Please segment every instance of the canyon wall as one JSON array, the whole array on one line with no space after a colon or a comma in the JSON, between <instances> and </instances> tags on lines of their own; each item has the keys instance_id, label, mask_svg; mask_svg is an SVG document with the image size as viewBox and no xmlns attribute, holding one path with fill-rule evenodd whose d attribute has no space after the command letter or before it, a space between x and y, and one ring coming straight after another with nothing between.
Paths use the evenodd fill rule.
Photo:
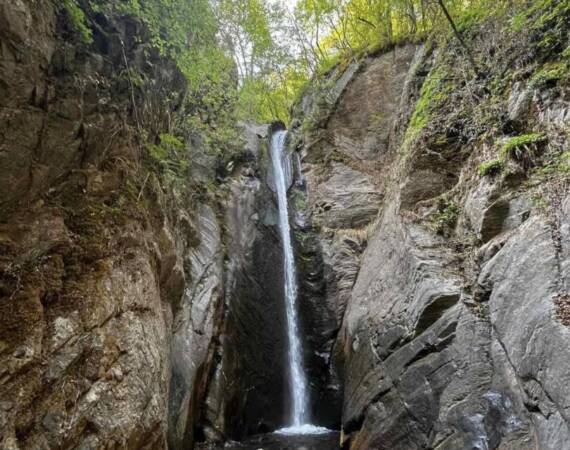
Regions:
<instances>
[{"instance_id":1,"label":"canyon wall","mask_svg":"<svg viewBox=\"0 0 570 450\"><path fill-rule=\"evenodd\" d=\"M311 88L295 107L292 147L300 153L308 191L305 213L317 231L326 280L325 301L334 307L340 328L332 344L332 358L342 370L344 393L342 419L343 445L351 449L561 449L570 443L568 407L570 330L568 326L570 227L569 164L570 88L567 77L544 78L544 69L560 62L568 37L567 17L545 19L541 10L529 19L529 31L515 33L505 19L496 19L466 31L480 75L474 73L461 46L451 36L444 44L407 45L336 68ZM550 26L565 37L545 54L542 47Z\"/></svg>"},{"instance_id":2,"label":"canyon wall","mask_svg":"<svg viewBox=\"0 0 570 450\"><path fill-rule=\"evenodd\" d=\"M258 149L267 129L243 126L241 147L221 169L220 162L197 143L185 149L191 160L187 183L168 182L148 155L147 146L172 127L186 95L186 80L173 61L163 57L151 44L147 29L136 18L85 9L94 42L84 42L74 30L69 17L56 1L17 1L0 4L0 173L0 447L7 449L74 448L190 448L196 439L205 439L209 413L205 408L223 334L226 330L226 284L234 285L244 259L236 229L243 233L253 221L249 192L261 184L256 171Z\"/></svg>"},{"instance_id":3,"label":"canyon wall","mask_svg":"<svg viewBox=\"0 0 570 450\"><path fill-rule=\"evenodd\" d=\"M187 82L175 64L152 46L147 28L135 17L84 8L94 38L92 43L81 40L64 9L49 0L5 2L0 6L0 115L0 250L0 447L8 449L69 448L190 448L198 441L222 442L286 426L288 392L280 243L268 152L269 126L242 125L239 147L221 158L208 152L193 135L184 150L190 160L186 181L165 179L148 151L182 114ZM336 399L337 411L328 409L326 423L339 423L338 379L332 394ZM312 389L317 403L328 384L327 379ZM324 310L315 300L310 308ZM321 364L315 373L329 369Z\"/></svg>"}]
</instances>

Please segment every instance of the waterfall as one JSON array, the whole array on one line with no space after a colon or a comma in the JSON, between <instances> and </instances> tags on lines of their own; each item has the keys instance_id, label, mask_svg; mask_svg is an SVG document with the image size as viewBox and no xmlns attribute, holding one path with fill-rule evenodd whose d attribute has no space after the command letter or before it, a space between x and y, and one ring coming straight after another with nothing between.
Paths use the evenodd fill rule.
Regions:
<instances>
[{"instance_id":1,"label":"waterfall","mask_svg":"<svg viewBox=\"0 0 570 450\"><path fill-rule=\"evenodd\" d=\"M291 239L291 233L289 220L287 192L288 188L288 179L290 172L289 160L285 150L285 143L288 131L278 131L273 134L271 140L271 156L273 168L274 182L278 200L279 218L279 226L281 237L283 253L284 284L288 345L289 379L291 390L292 411L290 421L292 426L278 431L285 434L311 434L329 432L326 429L309 425L309 415L308 406L309 402L307 377L303 367L301 338L299 328L299 320L297 306L297 298L298 290L294 254Z\"/></svg>"}]
</instances>

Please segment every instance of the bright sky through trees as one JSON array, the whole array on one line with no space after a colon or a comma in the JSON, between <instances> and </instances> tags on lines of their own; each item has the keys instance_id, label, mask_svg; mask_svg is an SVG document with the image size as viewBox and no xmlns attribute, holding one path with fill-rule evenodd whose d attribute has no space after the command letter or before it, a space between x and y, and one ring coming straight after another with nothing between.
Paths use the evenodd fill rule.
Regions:
<instances>
[{"instance_id":1,"label":"bright sky through trees","mask_svg":"<svg viewBox=\"0 0 570 450\"><path fill-rule=\"evenodd\" d=\"M254 44L250 48L247 43L240 48L255 49L244 58L234 51L235 60L248 59L250 72L242 71L241 100L242 112L259 120L269 120L276 117L286 120L288 107L308 78L324 73L339 62L361 57L398 43L424 38L436 30L443 30L448 34L456 25L460 28L487 15L497 13L523 0L267 0L233 0L231 4L243 4L246 16L251 14L257 17L256 26L250 27L244 22L236 21L234 25L247 31L245 38ZM262 36L265 47L256 44L256 39ZM460 30L455 29L456 36L461 40ZM229 19L235 21L235 15Z\"/></svg>"},{"instance_id":2,"label":"bright sky through trees","mask_svg":"<svg viewBox=\"0 0 570 450\"><path fill-rule=\"evenodd\" d=\"M460 28L475 18L479 18L523 0L229 0L125 0L121 2L109 0L109 4L140 17L148 26L157 47L174 58L188 78L190 90L201 104L210 103L209 110L228 109L228 102L234 104L237 118L241 120L271 121L277 118L287 121L289 107L309 79L324 73L334 66L382 49L399 42L413 41L426 37L436 29L443 29L450 33L448 16L452 17ZM72 10L80 12L78 0L66 0Z\"/></svg>"}]
</instances>

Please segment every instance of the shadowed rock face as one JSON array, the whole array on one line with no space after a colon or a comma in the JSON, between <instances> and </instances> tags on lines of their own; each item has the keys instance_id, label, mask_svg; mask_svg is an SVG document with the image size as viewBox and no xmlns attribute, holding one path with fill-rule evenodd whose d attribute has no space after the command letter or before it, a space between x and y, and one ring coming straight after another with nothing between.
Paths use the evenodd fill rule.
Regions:
<instances>
[{"instance_id":1,"label":"shadowed rock face","mask_svg":"<svg viewBox=\"0 0 570 450\"><path fill-rule=\"evenodd\" d=\"M0 5L0 83L2 114L0 126L0 300L0 447L9 449L77 447L190 448L195 440L238 438L285 425L287 392L284 339L281 258L274 199L267 182L268 157L261 144L268 136L267 127L245 126L245 146L240 159L217 188L228 194L224 199L174 199L170 190L135 170L140 161L139 127L154 127L149 134L162 132L184 96L185 81L173 62L163 59L150 46L143 25L128 17L88 16L98 24L91 47L77 42L53 2L14 1ZM196 150L189 177L203 183L215 180L216 161ZM131 69L144 73L147 85L133 96L124 74L125 57Z\"/></svg>"},{"instance_id":2,"label":"shadowed rock face","mask_svg":"<svg viewBox=\"0 0 570 450\"><path fill-rule=\"evenodd\" d=\"M228 213L240 215L243 220L236 221L237 227L233 229L230 251L230 270L227 275L228 285L226 300L228 306L227 319L223 336L221 369L227 378L222 395L226 398L225 423L227 435L236 440L253 434L271 431L282 426L286 419L287 383L286 355L287 351L283 286L282 251L277 226L277 212L272 195L265 180L258 180L254 191L250 192L247 208L240 208L239 204L229 205ZM248 227L238 226L249 220L254 216L256 220ZM266 162L267 154L259 156ZM269 166L262 165L264 170L268 170Z\"/></svg>"},{"instance_id":3,"label":"shadowed rock face","mask_svg":"<svg viewBox=\"0 0 570 450\"><path fill-rule=\"evenodd\" d=\"M230 201L224 208L212 198L177 198L140 166L140 127L151 135L164 132L185 93L186 82L172 61L162 59L149 43L143 25L128 17L89 16L97 25L91 47L74 40L64 16L56 14L57 2L14 1L0 5L0 107L0 312L0 447L8 449L65 448L188 448L206 433L209 417L224 417L223 401L212 403L212 388L217 371L221 343L231 348L232 341L224 339L224 329L233 337L235 328L244 333L243 322L233 327L225 319L232 307L246 309L257 300L272 300L250 286L248 245L239 244L258 222L250 193L260 185L256 159L265 129L247 126L241 163L227 176L225 188L231 190ZM216 161L196 150L191 179L214 183ZM257 367L271 367L272 400L283 369L257 350L253 338L248 344ZM124 75L125 57L130 68L145 75L145 86L133 94ZM248 330L261 319L272 333L268 346L279 340L277 318L269 314L248 323ZM247 378L231 378L226 397L242 399L235 391L248 392ZM250 414L270 404L273 417L282 413L282 403L263 400ZM267 280L279 276L256 255L257 266L250 271L265 270ZM230 302L232 286L251 303ZM237 421L243 411L241 403L228 409ZM228 256L235 265L226 271Z\"/></svg>"},{"instance_id":4,"label":"shadowed rock face","mask_svg":"<svg viewBox=\"0 0 570 450\"><path fill-rule=\"evenodd\" d=\"M267 144L258 149L254 171L257 176L244 183L233 183L230 189L232 194L226 205L226 217L229 257L225 265L225 319L218 349L218 361L207 401L208 413L204 428L206 438L221 439L225 436L235 439L243 439L254 434L265 433L288 425L290 398L288 381L287 346L283 284L282 252L278 226L278 214L275 195L271 189L271 169ZM325 300L321 250L312 231L302 225L303 210L295 207L306 196L301 188L302 181L294 173L289 194L300 285L299 303L301 312L304 364L309 376L312 415L311 422L332 427L339 427L341 390L339 380L331 361L330 354L338 323L333 309Z\"/></svg>"}]
</instances>

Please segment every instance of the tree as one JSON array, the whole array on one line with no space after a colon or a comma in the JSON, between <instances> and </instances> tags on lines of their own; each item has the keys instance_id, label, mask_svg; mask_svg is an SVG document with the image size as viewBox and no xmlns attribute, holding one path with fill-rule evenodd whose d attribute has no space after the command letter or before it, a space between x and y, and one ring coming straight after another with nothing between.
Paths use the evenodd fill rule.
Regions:
<instances>
[{"instance_id":1,"label":"tree","mask_svg":"<svg viewBox=\"0 0 570 450\"><path fill-rule=\"evenodd\" d=\"M458 30L448 10L445 5L443 0L436 0L453 31L455 36L460 43L463 48L472 67L475 73L479 77L481 77L481 74L476 63L474 59L471 51Z\"/></svg>"}]
</instances>

